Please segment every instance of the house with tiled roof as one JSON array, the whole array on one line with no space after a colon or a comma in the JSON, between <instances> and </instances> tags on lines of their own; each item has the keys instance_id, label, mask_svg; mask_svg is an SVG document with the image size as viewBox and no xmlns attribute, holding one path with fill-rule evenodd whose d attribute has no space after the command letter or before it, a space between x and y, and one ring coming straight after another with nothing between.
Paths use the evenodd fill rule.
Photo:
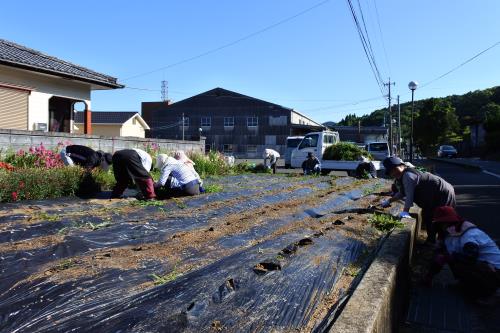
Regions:
<instances>
[{"instance_id":1,"label":"house with tiled roof","mask_svg":"<svg viewBox=\"0 0 500 333\"><path fill-rule=\"evenodd\" d=\"M84 115L83 130L86 134L92 134L91 107L91 92L95 90L105 90L123 88L124 86L118 83L116 78L97 72L6 40L0 39L0 128L5 129L49 131L72 133L74 128L75 106L81 103Z\"/></svg>"},{"instance_id":2,"label":"house with tiled roof","mask_svg":"<svg viewBox=\"0 0 500 333\"><path fill-rule=\"evenodd\" d=\"M101 111L94 111L92 114L92 126L93 134L98 135L112 137L136 137L145 138L145 131L151 129L138 112L123 112ZM83 133L84 123L84 112L77 112L75 115L75 122L74 133Z\"/></svg>"}]
</instances>

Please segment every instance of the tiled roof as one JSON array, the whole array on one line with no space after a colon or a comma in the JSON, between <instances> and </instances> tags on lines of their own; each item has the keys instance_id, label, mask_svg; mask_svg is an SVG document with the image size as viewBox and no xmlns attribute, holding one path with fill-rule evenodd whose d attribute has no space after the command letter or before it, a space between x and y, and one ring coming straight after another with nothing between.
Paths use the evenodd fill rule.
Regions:
<instances>
[{"instance_id":1,"label":"tiled roof","mask_svg":"<svg viewBox=\"0 0 500 333\"><path fill-rule=\"evenodd\" d=\"M91 119L93 124L122 124L135 115L139 112L123 112L95 111L91 112ZM84 112L75 112L75 123L84 123Z\"/></svg>"},{"instance_id":2,"label":"tiled roof","mask_svg":"<svg viewBox=\"0 0 500 333\"><path fill-rule=\"evenodd\" d=\"M123 88L123 85L117 83L117 79L91 70L51 56L6 40L0 39L0 64L3 65L25 69L33 71L69 78L112 88Z\"/></svg>"}]
</instances>

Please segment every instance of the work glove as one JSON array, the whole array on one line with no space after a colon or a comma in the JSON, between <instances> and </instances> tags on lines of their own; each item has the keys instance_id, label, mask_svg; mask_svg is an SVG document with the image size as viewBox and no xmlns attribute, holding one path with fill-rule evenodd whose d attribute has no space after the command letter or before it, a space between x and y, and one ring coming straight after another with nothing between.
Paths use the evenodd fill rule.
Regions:
<instances>
[{"instance_id":1,"label":"work glove","mask_svg":"<svg viewBox=\"0 0 500 333\"><path fill-rule=\"evenodd\" d=\"M411 218L410 214L407 212L404 211L400 213L399 216L401 218Z\"/></svg>"},{"instance_id":2,"label":"work glove","mask_svg":"<svg viewBox=\"0 0 500 333\"><path fill-rule=\"evenodd\" d=\"M380 206L384 208L386 208L390 206L391 205L389 200L383 200L382 202L381 200Z\"/></svg>"}]
</instances>

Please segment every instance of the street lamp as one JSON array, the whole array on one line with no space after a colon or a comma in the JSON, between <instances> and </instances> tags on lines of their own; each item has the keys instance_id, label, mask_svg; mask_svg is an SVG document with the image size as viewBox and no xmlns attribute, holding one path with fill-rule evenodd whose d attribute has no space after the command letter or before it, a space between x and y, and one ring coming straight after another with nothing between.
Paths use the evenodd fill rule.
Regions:
<instances>
[{"instance_id":1,"label":"street lamp","mask_svg":"<svg viewBox=\"0 0 500 333\"><path fill-rule=\"evenodd\" d=\"M410 141L410 163L414 162L413 161L413 133L414 129L413 128L414 108L414 92L417 88L418 84L418 82L414 81L410 81L408 85L409 88L412 92L412 101L411 118L411 122Z\"/></svg>"}]
</instances>

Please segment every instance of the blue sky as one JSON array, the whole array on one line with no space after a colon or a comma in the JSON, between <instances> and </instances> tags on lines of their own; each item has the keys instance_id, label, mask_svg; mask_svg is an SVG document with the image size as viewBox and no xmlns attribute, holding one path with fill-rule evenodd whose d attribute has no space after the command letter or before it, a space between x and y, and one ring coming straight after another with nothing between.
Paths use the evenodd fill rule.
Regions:
<instances>
[{"instance_id":1,"label":"blue sky","mask_svg":"<svg viewBox=\"0 0 500 333\"><path fill-rule=\"evenodd\" d=\"M92 109L105 111L140 111L140 102L160 100L161 80L168 80L169 98L175 102L216 87L220 87L296 109L318 121L339 120L348 113L366 114L387 104L371 71L353 22L346 0L264 0L242 1L229 0L207 1L89 1L44 1L4 2L0 14L0 37L118 78L120 82L130 87L153 90L124 89L113 91L97 91L92 94ZM500 0L423 0L417 1L359 0L378 67L383 78L397 83L392 89L393 96L400 95L402 103L412 98L406 84L413 79L425 85L485 49L500 41ZM443 78L415 91L416 99L457 94L500 85L500 44ZM208 52L208 54L189 61L181 62ZM357 9L358 0L351 0Z\"/></svg>"}]
</instances>

